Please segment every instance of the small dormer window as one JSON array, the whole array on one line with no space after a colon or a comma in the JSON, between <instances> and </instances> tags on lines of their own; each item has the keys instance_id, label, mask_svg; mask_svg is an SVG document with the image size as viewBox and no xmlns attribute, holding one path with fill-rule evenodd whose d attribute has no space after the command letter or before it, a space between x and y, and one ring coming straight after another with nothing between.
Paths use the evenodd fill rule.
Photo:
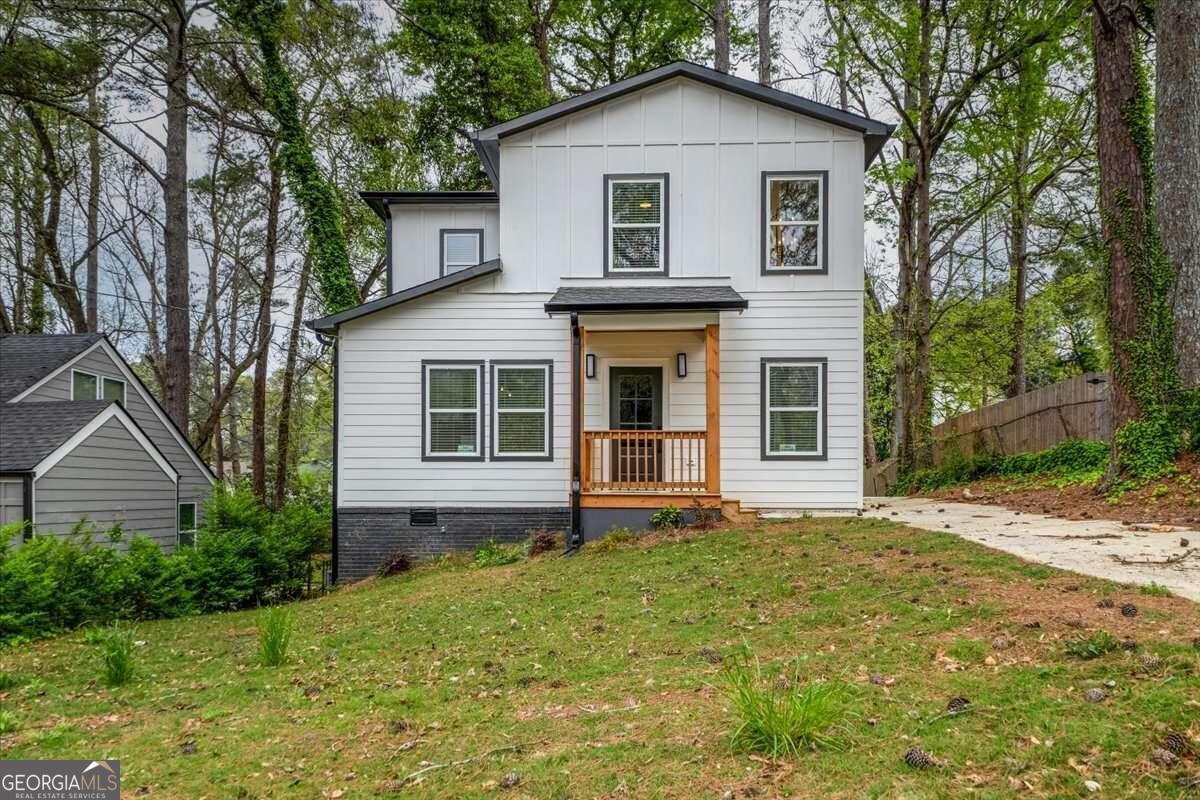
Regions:
<instances>
[{"instance_id":1,"label":"small dormer window","mask_svg":"<svg viewBox=\"0 0 1200 800\"><path fill-rule=\"evenodd\" d=\"M664 174L641 175L605 175L606 231L605 272L609 275L644 275L667 274L667 190L668 176Z\"/></svg>"},{"instance_id":2,"label":"small dormer window","mask_svg":"<svg viewBox=\"0 0 1200 800\"><path fill-rule=\"evenodd\" d=\"M444 276L481 263L483 251L483 229L441 229L441 274Z\"/></svg>"}]
</instances>

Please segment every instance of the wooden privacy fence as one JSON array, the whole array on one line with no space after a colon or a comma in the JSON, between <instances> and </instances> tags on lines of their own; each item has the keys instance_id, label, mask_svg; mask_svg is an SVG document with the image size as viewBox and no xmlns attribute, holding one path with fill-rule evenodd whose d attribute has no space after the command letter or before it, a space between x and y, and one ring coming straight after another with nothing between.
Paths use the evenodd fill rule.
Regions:
<instances>
[{"instance_id":1,"label":"wooden privacy fence","mask_svg":"<svg viewBox=\"0 0 1200 800\"><path fill-rule=\"evenodd\" d=\"M967 413L947 420L933 428L934 460L937 465L949 457L966 457L987 452L1006 455L1045 450L1067 439L1109 441L1113 432L1108 373L1086 373ZM864 470L864 491L865 495L883 495L896 479L895 466L891 458Z\"/></svg>"}]
</instances>

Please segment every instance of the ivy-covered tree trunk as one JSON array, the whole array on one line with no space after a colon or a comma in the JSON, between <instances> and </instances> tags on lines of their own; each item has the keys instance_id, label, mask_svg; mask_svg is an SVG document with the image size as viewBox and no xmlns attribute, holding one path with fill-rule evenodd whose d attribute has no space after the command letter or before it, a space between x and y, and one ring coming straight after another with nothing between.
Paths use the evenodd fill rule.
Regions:
<instances>
[{"instance_id":1,"label":"ivy-covered tree trunk","mask_svg":"<svg viewBox=\"0 0 1200 800\"><path fill-rule=\"evenodd\" d=\"M1162 471L1173 459L1180 439L1170 411L1177 382L1173 345L1173 329L1169 298L1172 282L1171 267L1163 256L1152 211L1153 178L1150 92L1138 40L1137 0L1096 0L1093 28L1095 55L1102 233L1106 248L1107 320L1112 352L1113 453L1105 488L1124 475L1148 477Z\"/></svg>"},{"instance_id":2,"label":"ivy-covered tree trunk","mask_svg":"<svg viewBox=\"0 0 1200 800\"><path fill-rule=\"evenodd\" d=\"M357 289L351 269L338 200L333 190L323 177L300 117L300 97L283 61L280 48L286 5L279 0L226 0L224 7L235 26L252 38L259 45L264 93L268 107L279 127L280 155L288 177L289 188L304 213L306 238L315 258L317 283L326 314L351 308L358 303Z\"/></svg>"},{"instance_id":3,"label":"ivy-covered tree trunk","mask_svg":"<svg viewBox=\"0 0 1200 800\"><path fill-rule=\"evenodd\" d=\"M1155 208L1162 245L1175 271L1173 306L1175 318L1175 344L1181 383L1185 389L1200 390L1200 3L1195 0L1158 0L1156 11L1157 69L1155 100L1155 158L1158 175ZM1200 438L1200 431L1192 429L1193 438Z\"/></svg>"}]
</instances>

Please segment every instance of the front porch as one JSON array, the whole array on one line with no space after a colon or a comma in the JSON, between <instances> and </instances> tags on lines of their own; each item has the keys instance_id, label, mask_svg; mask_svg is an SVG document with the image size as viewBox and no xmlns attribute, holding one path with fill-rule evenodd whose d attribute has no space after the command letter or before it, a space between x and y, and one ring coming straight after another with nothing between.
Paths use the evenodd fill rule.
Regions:
<instances>
[{"instance_id":1,"label":"front porch","mask_svg":"<svg viewBox=\"0 0 1200 800\"><path fill-rule=\"evenodd\" d=\"M584 508L654 509L667 506L719 508L721 504L720 471L720 328L717 314L695 315L675 319L654 315L584 318L580 325L579 398L583 421L579 445L580 506Z\"/></svg>"}]
</instances>

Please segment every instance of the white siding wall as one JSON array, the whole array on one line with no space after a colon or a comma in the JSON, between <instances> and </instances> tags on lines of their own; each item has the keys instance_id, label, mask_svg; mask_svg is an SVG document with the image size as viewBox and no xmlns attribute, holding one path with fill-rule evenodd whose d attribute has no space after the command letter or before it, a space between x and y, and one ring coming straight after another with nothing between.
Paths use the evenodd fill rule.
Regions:
<instances>
[{"instance_id":1,"label":"white siding wall","mask_svg":"<svg viewBox=\"0 0 1200 800\"><path fill-rule=\"evenodd\" d=\"M569 488L569 320L547 317L542 307L549 295L492 295L447 291L342 325L339 346L339 417L338 502L341 507L434 505L451 506L529 506L566 505ZM439 359L490 360L492 359L553 359L554 419L554 462L423 462L421 458L421 361ZM485 369L485 415L489 387ZM485 437L491 437L491 425L485 423Z\"/></svg>"},{"instance_id":2,"label":"white siding wall","mask_svg":"<svg viewBox=\"0 0 1200 800\"><path fill-rule=\"evenodd\" d=\"M863 142L860 135L681 78L501 140L502 201L498 212L438 206L394 208L393 251L396 289L437 277L439 227L485 227L485 257L501 256L505 267L499 276L343 324L340 343L339 506L538 506L566 504L569 490L569 321L546 316L541 305L561 284L730 284L751 302L746 313L721 313L722 495L756 508L853 508L861 503L863 212ZM502 359L554 359L554 462L421 462L420 363L422 359ZM825 170L829 171L828 275L760 275L761 175L763 171ZM603 175L629 172L668 172L669 176L669 279L603 279ZM827 461L763 461L760 456L760 362L763 357L824 357L828 359ZM668 398L666 425L676 428L704 427L703 341L695 330L634 337L590 332L587 350L598 355L599 378L585 383L585 426L607 428L606 360L663 359ZM674 378L674 352L689 352L689 378ZM693 315L659 315L696 321Z\"/></svg>"},{"instance_id":3,"label":"white siding wall","mask_svg":"<svg viewBox=\"0 0 1200 800\"><path fill-rule=\"evenodd\" d=\"M645 332L588 331L586 337L586 351L595 354L597 362L596 379L584 380L585 414L585 430L601 430L610 428L609 368L615 366L658 366L663 369L664 389L663 428L669 430L703 430L705 426L705 353L704 334L702 330ZM684 378L676 377L675 354L686 351L688 360L688 375Z\"/></svg>"},{"instance_id":4,"label":"white siding wall","mask_svg":"<svg viewBox=\"0 0 1200 800\"><path fill-rule=\"evenodd\" d=\"M602 278L604 245L603 174L669 172L669 271L671 277L729 277L738 291L860 290L863 264L863 143L861 135L688 80L680 78L501 140L500 251L507 267L497 284L500 291L553 291L567 279ZM760 276L761 172L787 170L829 170L829 275Z\"/></svg>"},{"instance_id":5,"label":"white siding wall","mask_svg":"<svg viewBox=\"0 0 1200 800\"><path fill-rule=\"evenodd\" d=\"M393 292L440 277L440 230L445 229L467 229L482 228L484 232L483 261L496 258L499 252L499 211L497 205L391 205L390 210L392 220Z\"/></svg>"}]
</instances>

